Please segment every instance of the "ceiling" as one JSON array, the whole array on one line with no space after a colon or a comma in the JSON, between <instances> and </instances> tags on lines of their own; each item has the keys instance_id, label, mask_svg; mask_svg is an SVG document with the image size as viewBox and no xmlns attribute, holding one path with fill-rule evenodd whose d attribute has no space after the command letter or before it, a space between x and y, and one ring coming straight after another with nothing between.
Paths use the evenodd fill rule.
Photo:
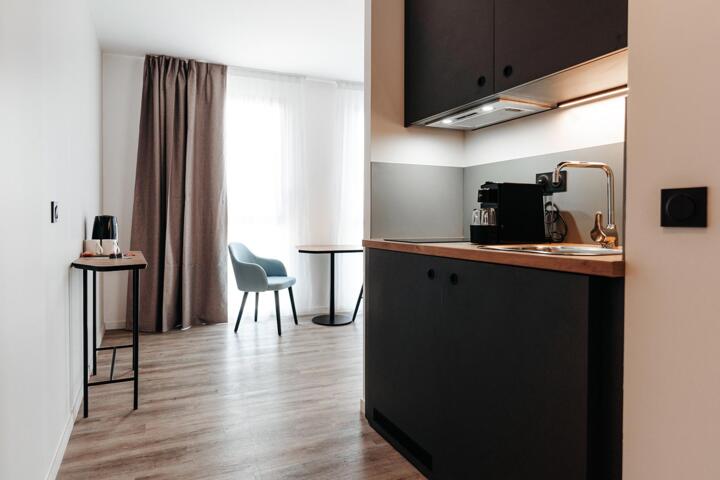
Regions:
<instances>
[{"instance_id":1,"label":"ceiling","mask_svg":"<svg viewBox=\"0 0 720 480\"><path fill-rule=\"evenodd\" d=\"M364 0L92 0L93 17L101 47L104 52L134 55L162 54L208 61L249 68L299 74L323 78L354 81L363 81Z\"/></svg>"}]
</instances>

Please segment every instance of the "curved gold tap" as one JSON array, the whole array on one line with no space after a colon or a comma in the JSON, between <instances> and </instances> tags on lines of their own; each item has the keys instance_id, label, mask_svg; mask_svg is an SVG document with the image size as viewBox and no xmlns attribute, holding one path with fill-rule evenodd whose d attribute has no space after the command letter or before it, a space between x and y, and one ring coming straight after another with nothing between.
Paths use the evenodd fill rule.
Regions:
<instances>
[{"instance_id":1,"label":"curved gold tap","mask_svg":"<svg viewBox=\"0 0 720 480\"><path fill-rule=\"evenodd\" d=\"M603 227L603 217L602 212L597 211L595 214L594 226L590 234L593 241L600 243L603 248L612 248L617 247L618 233L615 225L609 223Z\"/></svg>"},{"instance_id":2,"label":"curved gold tap","mask_svg":"<svg viewBox=\"0 0 720 480\"><path fill-rule=\"evenodd\" d=\"M599 243L606 248L613 248L617 246L618 238L618 234L615 222L614 199L614 175L612 170L609 165L601 162L592 162L566 161L558 164L555 169L552 176L552 181L554 185L560 185L560 173L563 169L570 168L596 168L601 169L606 173L607 181L607 199L608 221L606 225L603 225L603 214L599 211L595 213L594 226L590 233L592 240Z\"/></svg>"}]
</instances>

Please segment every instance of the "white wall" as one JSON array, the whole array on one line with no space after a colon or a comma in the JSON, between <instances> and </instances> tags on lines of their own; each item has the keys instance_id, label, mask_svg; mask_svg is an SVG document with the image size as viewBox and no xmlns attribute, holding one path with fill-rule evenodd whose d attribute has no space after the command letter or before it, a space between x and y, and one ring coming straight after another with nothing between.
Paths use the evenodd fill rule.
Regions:
<instances>
[{"instance_id":1,"label":"white wall","mask_svg":"<svg viewBox=\"0 0 720 480\"><path fill-rule=\"evenodd\" d=\"M40 479L55 476L79 405L82 382L81 272L70 269L70 263L81 253L83 239L100 207L100 53L85 0L4 0L0 5L0 143L3 149L0 180L0 386L0 479ZM51 199L60 202L60 223L51 224L49 216Z\"/></svg>"},{"instance_id":2,"label":"white wall","mask_svg":"<svg viewBox=\"0 0 720 480\"><path fill-rule=\"evenodd\" d=\"M717 480L720 476L720 258L720 209L718 203L720 188L720 170L718 162L720 114L715 97L720 76L720 31L718 27L720 3L710 0L655 0L650 7L646 1L631 0L629 13L630 91L628 110L626 232L627 236L624 439L624 480ZM708 229L661 228L659 222L661 187L709 186Z\"/></svg>"},{"instance_id":3,"label":"white wall","mask_svg":"<svg viewBox=\"0 0 720 480\"><path fill-rule=\"evenodd\" d=\"M625 97L616 97L610 99L565 109L558 109L466 133L463 166L470 166L586 148L624 142L625 128Z\"/></svg>"},{"instance_id":4,"label":"white wall","mask_svg":"<svg viewBox=\"0 0 720 480\"><path fill-rule=\"evenodd\" d=\"M143 81L144 57L138 57L104 53L102 57L102 114L103 120L102 137L103 141L102 156L103 179L102 198L102 210L104 214L117 216L119 228L119 245L124 252L129 248L131 226L141 101ZM126 271L103 276L103 306L105 327L109 329L120 329L125 327L127 280Z\"/></svg>"}]
</instances>

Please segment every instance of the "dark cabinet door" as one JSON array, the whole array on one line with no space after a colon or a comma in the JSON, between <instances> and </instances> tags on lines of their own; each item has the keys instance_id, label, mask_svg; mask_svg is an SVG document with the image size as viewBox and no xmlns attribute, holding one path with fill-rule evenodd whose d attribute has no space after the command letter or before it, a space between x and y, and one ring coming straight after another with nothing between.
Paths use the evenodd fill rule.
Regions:
<instances>
[{"instance_id":1,"label":"dark cabinet door","mask_svg":"<svg viewBox=\"0 0 720 480\"><path fill-rule=\"evenodd\" d=\"M424 473L429 474L432 469L432 460L437 430L436 406L438 361L437 340L442 328L440 316L441 290L436 258L422 255L404 254L380 250L368 249L366 253L366 370L365 375L366 415L374 427L386 436L398 449L411 458Z\"/></svg>"},{"instance_id":2,"label":"dark cabinet door","mask_svg":"<svg viewBox=\"0 0 720 480\"><path fill-rule=\"evenodd\" d=\"M444 383L440 389L444 397L441 445L447 447L437 452L436 479L481 478L485 480L566 479L586 479L587 448L588 362L588 277L570 274L447 259L441 268L445 273L444 311L448 349L443 356L441 378Z\"/></svg>"},{"instance_id":3,"label":"dark cabinet door","mask_svg":"<svg viewBox=\"0 0 720 480\"><path fill-rule=\"evenodd\" d=\"M502 91L614 51L627 46L627 23L628 17L627 0L496 0L495 5L495 87L497 91Z\"/></svg>"},{"instance_id":4,"label":"dark cabinet door","mask_svg":"<svg viewBox=\"0 0 720 480\"><path fill-rule=\"evenodd\" d=\"M493 93L493 0L405 0L405 121L406 125L463 105Z\"/></svg>"}]
</instances>

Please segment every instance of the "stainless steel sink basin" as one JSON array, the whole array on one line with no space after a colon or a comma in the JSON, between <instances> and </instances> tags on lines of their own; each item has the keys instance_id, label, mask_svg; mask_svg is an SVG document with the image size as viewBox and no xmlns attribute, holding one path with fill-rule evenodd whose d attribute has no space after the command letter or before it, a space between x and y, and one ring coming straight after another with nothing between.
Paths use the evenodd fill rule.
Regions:
<instances>
[{"instance_id":1,"label":"stainless steel sink basin","mask_svg":"<svg viewBox=\"0 0 720 480\"><path fill-rule=\"evenodd\" d=\"M482 246L478 248L486 249L527 253L554 255L585 256L592 256L615 255L622 254L622 247L614 248L604 248L599 246L587 245L554 245L538 244L536 245L502 245Z\"/></svg>"}]
</instances>

